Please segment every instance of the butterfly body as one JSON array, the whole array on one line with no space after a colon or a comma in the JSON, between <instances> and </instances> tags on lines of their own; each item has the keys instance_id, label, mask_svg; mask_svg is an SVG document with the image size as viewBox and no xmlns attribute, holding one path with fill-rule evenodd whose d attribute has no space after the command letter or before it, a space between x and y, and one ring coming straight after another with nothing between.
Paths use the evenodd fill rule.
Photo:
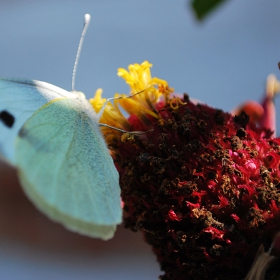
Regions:
<instances>
[{"instance_id":1,"label":"butterfly body","mask_svg":"<svg viewBox=\"0 0 280 280\"><path fill-rule=\"evenodd\" d=\"M79 92L70 92L44 82L22 79L11 79L1 78L0 83L0 151L5 158L18 169L19 177L26 194L40 210L52 219L61 223L66 227L74 231L94 237L99 237L106 240L113 236L117 224L121 223L122 217L122 212L120 204L120 198L119 177L99 128L97 115L83 94Z\"/></svg>"}]
</instances>

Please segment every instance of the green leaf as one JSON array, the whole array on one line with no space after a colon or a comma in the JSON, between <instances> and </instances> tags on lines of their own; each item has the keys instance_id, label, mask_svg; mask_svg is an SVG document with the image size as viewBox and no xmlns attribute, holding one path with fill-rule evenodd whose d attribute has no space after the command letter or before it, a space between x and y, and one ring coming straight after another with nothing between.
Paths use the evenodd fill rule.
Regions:
<instances>
[{"instance_id":1,"label":"green leaf","mask_svg":"<svg viewBox=\"0 0 280 280\"><path fill-rule=\"evenodd\" d=\"M192 0L191 4L193 8L197 18L200 20L202 20L213 10L223 2L227 1L229 0Z\"/></svg>"}]
</instances>

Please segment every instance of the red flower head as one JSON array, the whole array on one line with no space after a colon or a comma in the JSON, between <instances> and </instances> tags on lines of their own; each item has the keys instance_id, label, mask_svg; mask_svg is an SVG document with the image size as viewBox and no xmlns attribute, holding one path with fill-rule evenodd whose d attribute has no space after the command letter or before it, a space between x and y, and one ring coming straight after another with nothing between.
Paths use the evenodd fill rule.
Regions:
<instances>
[{"instance_id":1,"label":"red flower head","mask_svg":"<svg viewBox=\"0 0 280 280\"><path fill-rule=\"evenodd\" d=\"M260 243L268 250L276 233L280 227L280 139L271 137L273 132L266 127L249 123L249 116L243 112L236 116L202 104L194 104L186 93L182 98L174 97L166 81L150 77L150 63L130 65L130 72L119 68L119 75L123 77L130 86L133 94L145 89L145 91L130 98L115 100L115 104L108 104L101 122L130 131L142 131L147 133L138 135L124 134L105 127L103 131L108 144L112 151L119 174L125 213L125 226L134 231L143 231L146 240L153 248L164 274L161 278L165 280L197 279L243 279L249 271ZM97 95L91 102L96 109L102 99ZM126 119L117 106L121 106L131 115ZM276 266L271 268L268 274L280 269Z\"/></svg>"}]
</instances>

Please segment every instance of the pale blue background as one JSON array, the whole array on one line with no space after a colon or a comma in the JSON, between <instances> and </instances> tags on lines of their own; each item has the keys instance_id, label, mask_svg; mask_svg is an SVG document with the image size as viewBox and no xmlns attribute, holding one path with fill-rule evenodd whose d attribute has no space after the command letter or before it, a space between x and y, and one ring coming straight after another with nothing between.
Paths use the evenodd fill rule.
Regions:
<instances>
[{"instance_id":1,"label":"pale blue background","mask_svg":"<svg viewBox=\"0 0 280 280\"><path fill-rule=\"evenodd\" d=\"M195 20L185 0L148 0L34 1L8 1L0 1L0 76L23 77L42 80L70 90L73 63L85 13L90 13L92 18L79 64L75 89L84 91L90 98L98 87L103 87L105 97L110 97L116 92L127 92L127 86L116 74L118 68L136 62L140 63L146 59L155 65L152 70L153 75L165 79L179 92L188 92L191 96L214 106L228 111L247 99L260 100L265 88L267 74L275 73L279 76L277 64L280 59L280 1L270 0L231 0L215 12L202 24ZM0 252L0 279L67 279L156 279L160 271L148 246L139 256L138 251L126 253L125 247L113 260L111 267L105 257L97 261L85 256L77 256L81 261L75 266L75 261L66 262L66 256L54 260L51 256L39 258L23 253L29 249L10 245ZM280 100L275 101L279 109ZM116 259L121 261L115 265Z\"/></svg>"}]
</instances>

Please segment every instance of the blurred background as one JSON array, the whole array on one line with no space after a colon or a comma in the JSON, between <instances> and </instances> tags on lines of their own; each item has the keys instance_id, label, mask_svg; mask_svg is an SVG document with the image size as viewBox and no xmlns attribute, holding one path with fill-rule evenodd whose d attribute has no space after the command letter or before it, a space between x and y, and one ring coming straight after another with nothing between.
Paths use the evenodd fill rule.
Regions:
<instances>
[{"instance_id":1,"label":"blurred background","mask_svg":"<svg viewBox=\"0 0 280 280\"><path fill-rule=\"evenodd\" d=\"M92 17L79 63L76 81L76 89L84 92L91 98L98 87L103 88L105 97L112 97L115 92L128 93L128 87L116 74L119 67L126 67L132 63L140 63L147 60L153 64L152 75L166 80L178 92L186 92L192 97L203 101L213 106L228 111L249 99L260 101L264 92L266 79L269 73L275 73L279 78L279 70L277 65L280 60L280 2L272 0L234 0L227 2L217 9L201 23L197 21L187 0L147 0L135 1L131 0L51 1L1 0L0 5L0 76L13 77L21 77L45 81L66 89L71 90L71 78L73 65L85 13L90 13ZM0 279L130 279L157 279L160 272L157 262L148 245L144 243L141 235L119 227L115 238L107 242L87 238L70 233L41 215L25 197L18 183L15 170L1 162L0 167ZM276 99L276 107L280 108L280 101Z\"/></svg>"}]
</instances>

